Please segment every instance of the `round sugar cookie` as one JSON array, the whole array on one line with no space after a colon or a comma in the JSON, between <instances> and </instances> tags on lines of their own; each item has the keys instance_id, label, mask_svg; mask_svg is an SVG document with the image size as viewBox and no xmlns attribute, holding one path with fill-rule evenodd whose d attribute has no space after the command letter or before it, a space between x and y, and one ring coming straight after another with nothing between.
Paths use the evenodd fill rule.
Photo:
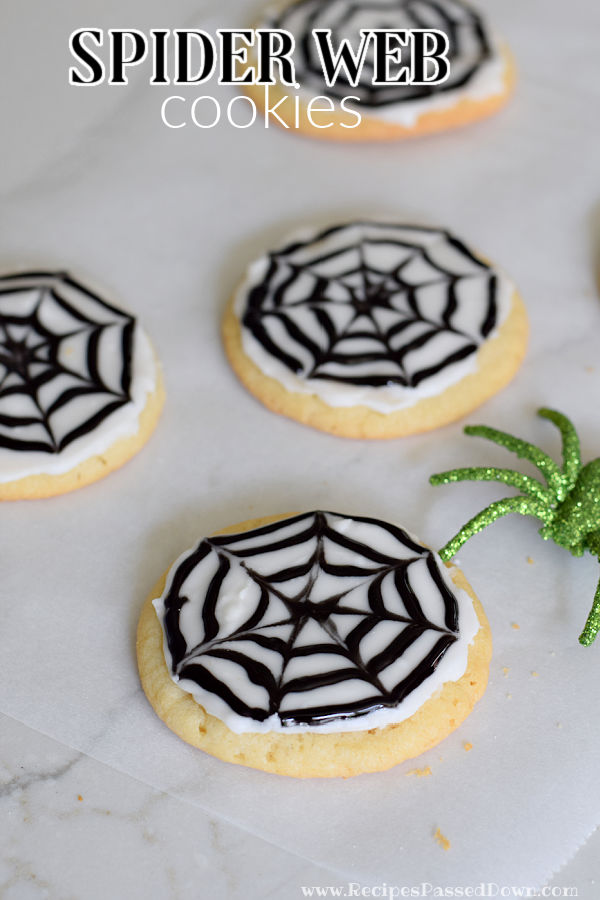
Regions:
<instances>
[{"instance_id":1,"label":"round sugar cookie","mask_svg":"<svg viewBox=\"0 0 600 900\"><path fill-rule=\"evenodd\" d=\"M290 129L316 138L346 140L389 140L422 135L467 124L495 113L505 104L515 85L515 68L509 51L491 32L482 16L461 0L302 0L285 1L269 6L261 27L287 29L295 39L293 58L297 88L280 83L271 86L245 85L245 89L263 112L269 107L269 121ZM449 77L440 84L375 84L373 43L369 46L356 86L350 82L347 72L342 67L333 85L327 85L317 44L313 36L313 29L328 29L334 54L338 53L343 41L349 41L354 53L358 54L362 29L382 29L390 31L422 28L439 30L448 37ZM401 65L410 64L410 51L405 47L401 51ZM390 77L397 75L398 65L391 63Z\"/></svg>"},{"instance_id":2,"label":"round sugar cookie","mask_svg":"<svg viewBox=\"0 0 600 900\"><path fill-rule=\"evenodd\" d=\"M27 272L0 277L0 500L39 498L65 493L99 479L126 462L141 449L155 427L164 401L161 371L149 339L131 315L111 305L68 275L60 272Z\"/></svg>"},{"instance_id":3,"label":"round sugar cookie","mask_svg":"<svg viewBox=\"0 0 600 900\"><path fill-rule=\"evenodd\" d=\"M299 777L347 776L386 769L417 755L441 741L465 719L486 688L491 652L491 634L482 608L459 569L444 565L437 555L399 527L374 519L322 511L248 521L205 539L179 557L143 606L137 633L137 657L142 686L157 715L183 740L221 759L270 772Z\"/></svg>"},{"instance_id":4,"label":"round sugar cookie","mask_svg":"<svg viewBox=\"0 0 600 900\"><path fill-rule=\"evenodd\" d=\"M529 328L523 302L510 280L448 230L410 225L372 222L353 222L318 231L305 230L253 263L228 306L223 323L224 345L232 367L245 386L270 409L318 429L351 438L392 438L430 430L463 417L505 386L517 372L525 353Z\"/></svg>"}]
</instances>

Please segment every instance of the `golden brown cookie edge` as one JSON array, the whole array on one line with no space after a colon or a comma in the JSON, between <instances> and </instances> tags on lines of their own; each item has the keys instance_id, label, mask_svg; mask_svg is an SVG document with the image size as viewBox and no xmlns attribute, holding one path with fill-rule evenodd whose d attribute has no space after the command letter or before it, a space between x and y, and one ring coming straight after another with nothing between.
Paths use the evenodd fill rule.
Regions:
<instances>
[{"instance_id":1,"label":"golden brown cookie edge","mask_svg":"<svg viewBox=\"0 0 600 900\"><path fill-rule=\"evenodd\" d=\"M222 325L222 335L226 354L234 371L244 386L270 410L320 430L343 437L369 439L390 439L433 430L456 421L470 413L507 385L517 373L526 352L529 330L526 308L516 288L513 293L511 310L495 336L483 343L477 354L477 371L466 376L437 395L426 397L409 407L388 413L381 413L365 406L343 407L331 407L314 394L289 392L278 380L264 374L244 352L240 322L234 311L235 292L226 309Z\"/></svg>"},{"instance_id":2,"label":"golden brown cookie edge","mask_svg":"<svg viewBox=\"0 0 600 900\"><path fill-rule=\"evenodd\" d=\"M402 722L367 731L323 734L283 734L278 732L235 734L219 719L207 713L201 705L171 679L164 657L162 628L151 601L163 593L167 573L163 575L143 605L138 625L136 648L140 679L147 698L160 719L184 741L222 760L277 774L298 777L343 777L385 770L419 755L439 743L462 723L486 689L492 649L491 632L483 609L463 573L453 565L449 565L454 583L465 590L473 600L480 627L469 649L466 672L458 681L445 683L416 713ZM294 515L290 513L247 521L224 529L219 534L243 532Z\"/></svg>"},{"instance_id":3,"label":"golden brown cookie edge","mask_svg":"<svg viewBox=\"0 0 600 900\"><path fill-rule=\"evenodd\" d=\"M138 419L138 429L134 435L121 438L114 442L104 453L91 456L69 470L60 474L41 474L31 475L17 480L0 483L0 501L9 500L27 500L42 499L67 493L88 485L108 475L122 466L135 456L144 446L157 426L165 401L165 391L161 365L155 357L156 369L156 388L148 397Z\"/></svg>"}]
</instances>

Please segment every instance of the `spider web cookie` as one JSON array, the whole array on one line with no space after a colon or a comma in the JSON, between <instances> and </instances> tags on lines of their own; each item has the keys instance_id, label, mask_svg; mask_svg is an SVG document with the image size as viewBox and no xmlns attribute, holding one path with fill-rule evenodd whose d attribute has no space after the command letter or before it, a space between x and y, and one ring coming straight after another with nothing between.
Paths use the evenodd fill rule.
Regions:
<instances>
[{"instance_id":1,"label":"spider web cookie","mask_svg":"<svg viewBox=\"0 0 600 900\"><path fill-rule=\"evenodd\" d=\"M374 519L319 511L246 523L204 540L180 557L143 608L138 628L137 654L142 685L155 711L172 730L189 742L221 758L270 771L299 776L345 775L385 768L417 754L443 738L463 720L485 688L491 648L487 623L477 600L458 569L448 570L434 553L397 526Z\"/></svg>"},{"instance_id":2,"label":"spider web cookie","mask_svg":"<svg viewBox=\"0 0 600 900\"><path fill-rule=\"evenodd\" d=\"M20 481L29 477L62 475L96 453L105 452L121 437L134 436L148 396L156 391L158 384L156 364L149 342L132 316L116 308L64 273L24 273L0 277L0 484Z\"/></svg>"},{"instance_id":3,"label":"spider web cookie","mask_svg":"<svg viewBox=\"0 0 600 900\"><path fill-rule=\"evenodd\" d=\"M130 402L131 365L134 319L97 298L66 275L29 275L15 278L3 278L0 284L0 446L16 450L36 450L56 454L80 436L89 432L115 410ZM104 348L108 343L115 352L110 354Z\"/></svg>"},{"instance_id":4,"label":"spider web cookie","mask_svg":"<svg viewBox=\"0 0 600 900\"><path fill-rule=\"evenodd\" d=\"M235 715L226 718L244 730L253 730L268 721L269 729L318 725L333 721L337 730L352 718L351 729L370 727L356 720L382 710L395 710L395 719L404 700L430 678L460 636L458 601L449 579L432 553L399 528L374 520L314 511L246 533L206 539L177 565L170 577L166 595L155 605L163 620L173 676L211 711L224 710L224 703ZM463 612L467 625L467 644L473 635L474 617ZM464 640L460 644L463 669L465 663Z\"/></svg>"},{"instance_id":5,"label":"spider web cookie","mask_svg":"<svg viewBox=\"0 0 600 900\"><path fill-rule=\"evenodd\" d=\"M225 345L235 369L249 389L272 408L331 431L349 436L371 436L372 428L361 426L360 417L370 419L379 437L416 431L420 413L401 415L428 398L435 398L480 371L489 347L504 329L508 339L504 348L496 346L492 365L472 394L489 394L511 377L524 352L527 329L522 307L511 281L448 230L377 222L355 222L316 232L307 232L252 264L231 305L237 323L225 320ZM472 398L458 395L457 418ZM442 403L439 412L448 422L453 404ZM369 410L389 417L387 424L368 414Z\"/></svg>"},{"instance_id":6,"label":"spider web cookie","mask_svg":"<svg viewBox=\"0 0 600 900\"><path fill-rule=\"evenodd\" d=\"M295 87L279 84L268 87L245 85L245 89L270 122L315 138L339 140L390 140L428 133L462 125L494 113L502 107L512 92L515 79L514 65L508 51L491 32L483 17L462 0L297 0L287 3L283 1L269 7L260 26L287 30L294 38ZM449 70L446 79L437 83L399 84L401 66L414 70L410 43L401 47L399 59L389 60L385 83L381 84L381 69L376 73L374 41L363 44L363 31L391 32L431 29L446 36ZM334 82L327 84L315 31L330 35L325 41L331 48L331 66L338 60ZM344 52L361 64L355 85L355 72L338 63ZM425 72L434 70L429 60Z\"/></svg>"},{"instance_id":7,"label":"spider web cookie","mask_svg":"<svg viewBox=\"0 0 600 900\"><path fill-rule=\"evenodd\" d=\"M459 0L332 0L297 0L272 18L273 27L286 29L296 36L295 70L297 79L303 88L315 95L325 94L339 100L349 95L356 96L360 109L380 111L399 104L410 104L422 99L464 88L488 71L495 61L497 52L480 15ZM423 28L440 30L448 36L450 73L446 81L434 86L412 85L374 85L375 74L372 45L366 56L358 84L352 86L343 68L332 86L325 85L322 65L316 44L311 35L312 29L331 29L331 45L337 49L343 40L350 40L354 49L359 45L361 28L395 30ZM407 49L402 51L403 64L410 65L410 57Z\"/></svg>"}]
</instances>

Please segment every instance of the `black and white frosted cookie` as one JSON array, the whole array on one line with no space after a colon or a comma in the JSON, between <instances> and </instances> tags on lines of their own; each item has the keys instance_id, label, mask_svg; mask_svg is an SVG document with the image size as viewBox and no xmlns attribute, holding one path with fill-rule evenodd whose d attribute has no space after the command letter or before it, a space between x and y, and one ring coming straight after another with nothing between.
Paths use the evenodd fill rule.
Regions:
<instances>
[{"instance_id":1,"label":"black and white frosted cookie","mask_svg":"<svg viewBox=\"0 0 600 900\"><path fill-rule=\"evenodd\" d=\"M179 558L161 582L158 599L150 598L143 610L138 631L138 660L143 687L158 715L184 739L221 758L285 775L346 775L386 768L418 753L442 739L462 721L485 688L491 645L486 618L459 570L446 568L439 557L402 529L376 519L321 512L248 522L202 541Z\"/></svg>"},{"instance_id":2,"label":"black and white frosted cookie","mask_svg":"<svg viewBox=\"0 0 600 900\"><path fill-rule=\"evenodd\" d=\"M390 139L426 133L465 124L493 113L505 103L513 87L514 69L510 56L490 30L484 18L472 5L461 0L296 0L290 3L283 0L268 9L261 24L265 27L285 29L295 38L294 63L303 115L298 115L294 109L295 93L289 86L281 85L269 89L269 107L288 94L289 100L276 107L277 113L291 126L315 137L343 139ZM403 30L408 29L435 29L448 37L448 78L438 84L376 84L373 43L369 45L357 85L352 84L343 67L334 83L327 85L317 44L313 36L313 29L330 29L332 49L337 52L343 40L349 41L354 53L358 53L363 29ZM326 97L332 101L334 113L306 115L306 110L315 97ZM410 65L410 47L401 49L401 65ZM353 110L359 112L362 120L358 128ZM323 110L325 104L315 101L312 107ZM254 88L252 92L260 102L260 91ZM393 77L399 67L392 66L389 74Z\"/></svg>"},{"instance_id":3,"label":"black and white frosted cookie","mask_svg":"<svg viewBox=\"0 0 600 900\"><path fill-rule=\"evenodd\" d=\"M132 316L110 304L64 273L26 273L0 277L0 499L44 497L72 490L97 479L121 465L141 448L154 428L164 399L159 366L148 338Z\"/></svg>"},{"instance_id":4,"label":"black and white frosted cookie","mask_svg":"<svg viewBox=\"0 0 600 900\"><path fill-rule=\"evenodd\" d=\"M351 437L392 437L427 430L461 418L506 384L514 375L524 355L528 331L523 304L510 280L448 230L408 225L371 222L354 222L319 231L305 231L252 264L229 306L224 321L224 342L231 364L243 383L271 409L323 430Z\"/></svg>"}]
</instances>

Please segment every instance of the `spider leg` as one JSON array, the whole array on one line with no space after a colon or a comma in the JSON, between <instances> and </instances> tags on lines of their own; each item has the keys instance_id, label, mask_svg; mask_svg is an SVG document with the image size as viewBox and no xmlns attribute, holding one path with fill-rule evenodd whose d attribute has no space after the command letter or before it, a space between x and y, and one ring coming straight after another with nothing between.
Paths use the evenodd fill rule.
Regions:
<instances>
[{"instance_id":1,"label":"spider leg","mask_svg":"<svg viewBox=\"0 0 600 900\"><path fill-rule=\"evenodd\" d=\"M600 629L600 581L599 582L595 594L592 606L583 630L579 638L580 644L587 646L591 645L594 641Z\"/></svg>"},{"instance_id":2,"label":"spider leg","mask_svg":"<svg viewBox=\"0 0 600 900\"><path fill-rule=\"evenodd\" d=\"M477 481L493 481L503 483L513 487L547 505L553 505L555 498L551 491L546 488L536 479L510 469L501 469L493 467L488 468L482 467L473 467L456 469L432 475L429 482L434 486L468 480Z\"/></svg>"},{"instance_id":3,"label":"spider leg","mask_svg":"<svg viewBox=\"0 0 600 900\"><path fill-rule=\"evenodd\" d=\"M479 436L492 441L515 453L520 458L526 459L539 469L556 498L559 502L564 499L568 491L567 480L557 463L547 454L534 445L507 433L482 425L477 426L469 426L465 427L465 434L473 436Z\"/></svg>"},{"instance_id":4,"label":"spider leg","mask_svg":"<svg viewBox=\"0 0 600 900\"><path fill-rule=\"evenodd\" d=\"M536 499L525 497L512 497L497 501L493 503L479 513L463 526L460 530L438 553L444 562L449 560L467 540L497 519L510 513L518 513L524 515L532 515L539 518L547 524L551 522L554 512Z\"/></svg>"},{"instance_id":5,"label":"spider leg","mask_svg":"<svg viewBox=\"0 0 600 900\"><path fill-rule=\"evenodd\" d=\"M557 411L546 408L542 408L537 411L539 416L548 420L558 427L561 433L562 441L563 471L568 483L568 490L572 489L576 482L581 468L580 441L574 426L566 416Z\"/></svg>"},{"instance_id":6,"label":"spider leg","mask_svg":"<svg viewBox=\"0 0 600 900\"><path fill-rule=\"evenodd\" d=\"M600 582L599 580L590 612L583 630L579 637L579 641L582 645L587 646L591 645L594 641L600 629ZM586 537L584 544L589 551L600 560L600 529L589 533Z\"/></svg>"}]
</instances>

